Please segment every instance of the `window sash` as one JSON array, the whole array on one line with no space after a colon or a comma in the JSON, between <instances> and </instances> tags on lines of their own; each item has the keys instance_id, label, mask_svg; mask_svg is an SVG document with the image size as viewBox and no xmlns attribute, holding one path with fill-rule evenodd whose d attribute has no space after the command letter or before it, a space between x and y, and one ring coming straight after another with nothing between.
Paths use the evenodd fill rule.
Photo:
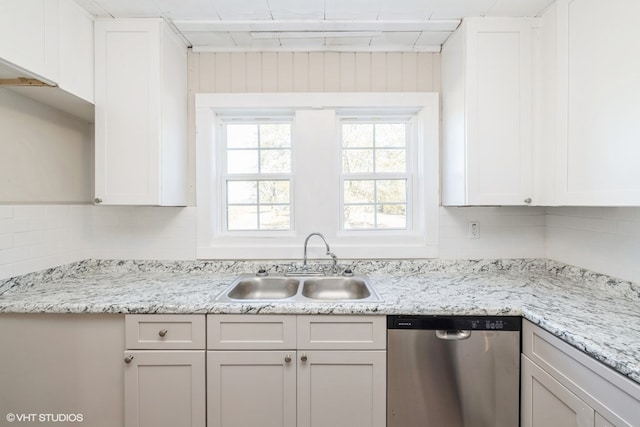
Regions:
<instances>
[{"instance_id":1,"label":"window sash","mask_svg":"<svg viewBox=\"0 0 640 427\"><path fill-rule=\"evenodd\" d=\"M373 232L414 233L413 213L416 207L417 200L413 188L413 176L415 168L412 154L414 150L415 138L412 132L411 119L406 117L396 117L382 113L377 118L361 117L339 118L337 127L339 134L338 139L340 167L340 201L339 212L341 233L351 233L368 234ZM373 139L370 145L362 146L345 147L343 137L343 124L370 124L374 126ZM376 150L405 150L405 172L376 172ZM400 146L377 145L376 141L375 124L403 124L405 128L405 146ZM373 167L371 172L361 172L353 173L344 171L344 153L353 150L371 150L373 159ZM378 201L377 181L404 180L406 184L405 191L405 203L387 203ZM361 202L353 203L345 201L345 185L346 181L374 181L374 187L373 200L368 202ZM405 214L405 224L401 227L379 227L378 208L393 205L404 206ZM347 208L353 206L371 206L373 210L373 227L347 227L346 214Z\"/></svg>"}]
</instances>

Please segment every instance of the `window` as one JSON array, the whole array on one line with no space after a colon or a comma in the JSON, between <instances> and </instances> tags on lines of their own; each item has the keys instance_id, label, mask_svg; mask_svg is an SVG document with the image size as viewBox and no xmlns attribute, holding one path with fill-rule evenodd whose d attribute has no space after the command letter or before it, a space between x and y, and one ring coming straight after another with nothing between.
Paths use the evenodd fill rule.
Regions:
<instances>
[{"instance_id":1,"label":"window","mask_svg":"<svg viewBox=\"0 0 640 427\"><path fill-rule=\"evenodd\" d=\"M437 256L438 228L438 94L302 94L200 94L196 95L198 258L267 259L301 259L303 239L312 232L322 232L339 258L408 258ZM324 252L317 250L317 257L324 257Z\"/></svg>"},{"instance_id":2,"label":"window","mask_svg":"<svg viewBox=\"0 0 640 427\"><path fill-rule=\"evenodd\" d=\"M340 127L341 131L342 185L342 226L344 230L405 230L412 227L408 215L412 201L408 196L410 192L410 164L407 160L409 126L407 122L390 122L366 121L362 122L343 120Z\"/></svg>"},{"instance_id":3,"label":"window","mask_svg":"<svg viewBox=\"0 0 640 427\"><path fill-rule=\"evenodd\" d=\"M224 206L221 206L225 213L223 222L225 230L236 231L292 230L291 218L292 206L291 127L291 123L244 122L237 123L226 120L221 123L222 143L223 172L221 177L224 193Z\"/></svg>"}]
</instances>

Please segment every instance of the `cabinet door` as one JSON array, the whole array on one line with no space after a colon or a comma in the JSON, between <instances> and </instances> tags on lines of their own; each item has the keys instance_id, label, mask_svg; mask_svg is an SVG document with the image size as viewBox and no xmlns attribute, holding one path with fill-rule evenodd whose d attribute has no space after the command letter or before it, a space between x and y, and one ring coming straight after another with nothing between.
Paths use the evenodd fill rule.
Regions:
<instances>
[{"instance_id":1,"label":"cabinet door","mask_svg":"<svg viewBox=\"0 0 640 427\"><path fill-rule=\"evenodd\" d=\"M570 391L522 354L522 406L521 423L522 427L593 427L595 422L595 411Z\"/></svg>"},{"instance_id":2,"label":"cabinet door","mask_svg":"<svg viewBox=\"0 0 640 427\"><path fill-rule=\"evenodd\" d=\"M298 426L313 427L384 427L386 423L386 353L382 351L310 351L298 350Z\"/></svg>"},{"instance_id":3,"label":"cabinet door","mask_svg":"<svg viewBox=\"0 0 640 427\"><path fill-rule=\"evenodd\" d=\"M640 78L640 28L637 24L637 17L640 13L640 2L627 0L558 0L557 5L557 56L558 120L557 127L558 167L558 203L562 205L640 206L640 177L638 136L640 132ZM593 30L597 22L597 31Z\"/></svg>"},{"instance_id":4,"label":"cabinet door","mask_svg":"<svg viewBox=\"0 0 640 427\"><path fill-rule=\"evenodd\" d=\"M50 83L57 82L58 76L58 0L0 0L0 61L4 61L42 77Z\"/></svg>"},{"instance_id":5,"label":"cabinet door","mask_svg":"<svg viewBox=\"0 0 640 427\"><path fill-rule=\"evenodd\" d=\"M96 202L117 205L149 205L182 206L186 205L186 165L187 139L186 116L187 107L186 72L186 49L162 19L144 19L100 20L95 21L95 175Z\"/></svg>"},{"instance_id":6,"label":"cabinet door","mask_svg":"<svg viewBox=\"0 0 640 427\"><path fill-rule=\"evenodd\" d=\"M532 80L532 53L531 22L526 19L482 19L470 19L468 23L466 74L467 154L467 173L468 203L472 205L525 205L529 203L533 188L532 169Z\"/></svg>"},{"instance_id":7,"label":"cabinet door","mask_svg":"<svg viewBox=\"0 0 640 427\"><path fill-rule=\"evenodd\" d=\"M246 427L250 426L271 427L296 427L296 353L292 351L209 351L207 356L208 418L207 427Z\"/></svg>"},{"instance_id":8,"label":"cabinet door","mask_svg":"<svg viewBox=\"0 0 640 427\"><path fill-rule=\"evenodd\" d=\"M533 187L532 126L532 50L531 21L527 19L505 18L468 18L443 47L442 55L443 142L442 147L442 205L525 205L537 202L531 199Z\"/></svg>"},{"instance_id":9,"label":"cabinet door","mask_svg":"<svg viewBox=\"0 0 640 427\"><path fill-rule=\"evenodd\" d=\"M125 427L204 427L206 422L205 351L125 351L125 358L133 356L125 368Z\"/></svg>"}]
</instances>

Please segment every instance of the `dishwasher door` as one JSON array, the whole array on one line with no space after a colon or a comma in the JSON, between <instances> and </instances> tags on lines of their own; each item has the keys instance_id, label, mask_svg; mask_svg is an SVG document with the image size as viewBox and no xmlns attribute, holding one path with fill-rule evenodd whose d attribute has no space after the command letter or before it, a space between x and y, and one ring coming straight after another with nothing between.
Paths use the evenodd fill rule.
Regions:
<instances>
[{"instance_id":1,"label":"dishwasher door","mask_svg":"<svg viewBox=\"0 0 640 427\"><path fill-rule=\"evenodd\" d=\"M388 390L387 427L519 427L520 341L521 317L426 317L388 316Z\"/></svg>"}]
</instances>

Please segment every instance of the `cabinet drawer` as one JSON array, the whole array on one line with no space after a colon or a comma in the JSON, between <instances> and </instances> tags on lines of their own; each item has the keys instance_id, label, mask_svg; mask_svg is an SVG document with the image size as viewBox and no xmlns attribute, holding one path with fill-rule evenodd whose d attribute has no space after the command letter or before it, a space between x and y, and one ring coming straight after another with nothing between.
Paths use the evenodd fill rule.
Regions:
<instances>
[{"instance_id":1,"label":"cabinet drawer","mask_svg":"<svg viewBox=\"0 0 640 427\"><path fill-rule=\"evenodd\" d=\"M338 316L334 315L326 316L297 316L297 344L299 349L328 349L332 350L349 349L353 350L366 349L386 349L386 316Z\"/></svg>"},{"instance_id":2,"label":"cabinet drawer","mask_svg":"<svg viewBox=\"0 0 640 427\"><path fill-rule=\"evenodd\" d=\"M127 315L125 319L126 349L205 349L205 315Z\"/></svg>"},{"instance_id":3,"label":"cabinet drawer","mask_svg":"<svg viewBox=\"0 0 640 427\"><path fill-rule=\"evenodd\" d=\"M207 321L208 337L208 348L218 350L267 349L296 349L296 316L276 315L209 315Z\"/></svg>"}]
</instances>

